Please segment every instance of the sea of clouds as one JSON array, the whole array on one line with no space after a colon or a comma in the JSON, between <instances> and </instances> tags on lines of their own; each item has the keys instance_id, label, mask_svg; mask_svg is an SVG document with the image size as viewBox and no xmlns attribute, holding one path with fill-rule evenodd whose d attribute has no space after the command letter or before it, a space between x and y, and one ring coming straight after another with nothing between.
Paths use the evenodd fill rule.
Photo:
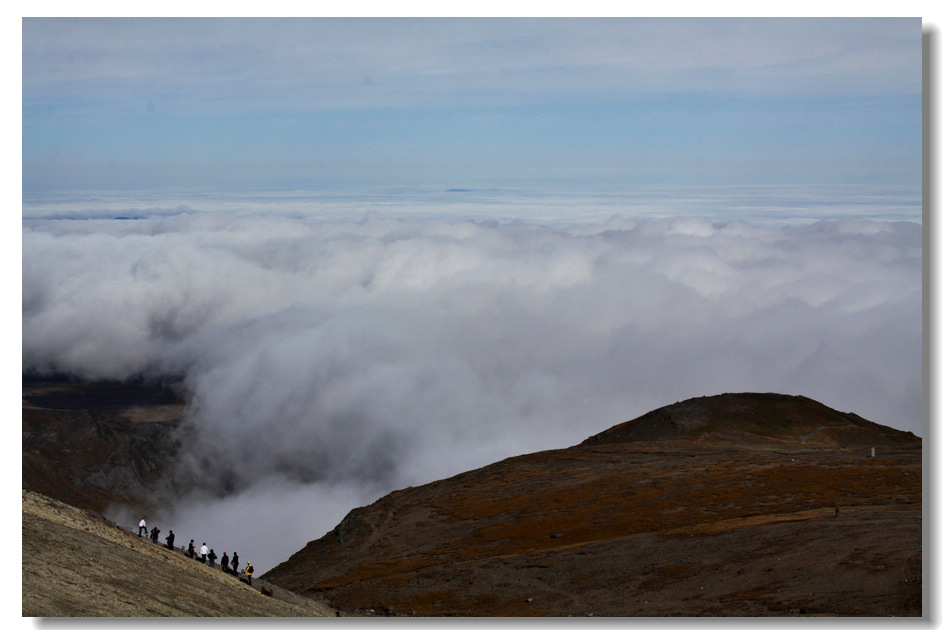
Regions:
<instances>
[{"instance_id":1,"label":"sea of clouds","mask_svg":"<svg viewBox=\"0 0 942 630\"><path fill-rule=\"evenodd\" d=\"M151 518L164 532L174 528L179 541L209 542L218 553L236 551L263 572L335 526L347 511L397 488L421 484L524 452L564 447L660 406L695 396L745 391L801 394L868 419L922 435L922 227L918 222L853 219L766 224L687 217L593 220L565 224L370 215L356 221L298 214L183 211L142 213L138 219L27 217L23 223L23 371L115 379L143 377L180 379L189 398L184 448L175 467L176 481L192 490L166 497L165 509ZM111 516L136 523L117 506Z\"/></svg>"}]
</instances>

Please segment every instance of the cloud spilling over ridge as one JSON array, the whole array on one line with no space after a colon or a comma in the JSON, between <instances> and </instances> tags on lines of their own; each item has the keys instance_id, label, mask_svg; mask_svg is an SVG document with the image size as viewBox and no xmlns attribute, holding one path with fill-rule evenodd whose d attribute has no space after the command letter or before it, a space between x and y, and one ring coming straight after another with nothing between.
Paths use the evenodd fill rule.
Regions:
<instances>
[{"instance_id":1,"label":"cloud spilling over ridge","mask_svg":"<svg viewBox=\"0 0 942 630\"><path fill-rule=\"evenodd\" d=\"M735 391L770 391L805 395L880 423L921 434L921 226L912 223L842 220L776 228L693 219L625 220L563 228L524 224L368 219L360 223L318 222L299 218L192 213L130 221L26 221L23 233L23 370L65 372L88 378L181 376L190 395L187 440L177 470L181 480L212 497L273 495L259 488L292 487L292 497L307 492L338 498L338 513L321 508L322 527L329 528L363 497L440 478L511 455L564 446L662 405L695 396ZM308 531L295 548L316 534Z\"/></svg>"}]
</instances>

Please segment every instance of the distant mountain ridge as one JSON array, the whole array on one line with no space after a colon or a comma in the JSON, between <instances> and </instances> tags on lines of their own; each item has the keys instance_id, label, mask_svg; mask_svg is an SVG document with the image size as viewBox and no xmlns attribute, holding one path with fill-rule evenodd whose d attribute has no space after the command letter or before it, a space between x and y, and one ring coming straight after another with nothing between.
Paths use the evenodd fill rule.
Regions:
<instances>
[{"instance_id":1,"label":"distant mountain ridge","mask_svg":"<svg viewBox=\"0 0 942 630\"><path fill-rule=\"evenodd\" d=\"M120 503L150 512L149 497L165 475L177 449L179 437L176 433L184 414L185 401L173 387L165 384L128 383L107 381L88 382L59 379L28 378L24 375L23 384L21 430L23 459L22 466L22 487L78 507L102 513L109 504Z\"/></svg>"}]
</instances>

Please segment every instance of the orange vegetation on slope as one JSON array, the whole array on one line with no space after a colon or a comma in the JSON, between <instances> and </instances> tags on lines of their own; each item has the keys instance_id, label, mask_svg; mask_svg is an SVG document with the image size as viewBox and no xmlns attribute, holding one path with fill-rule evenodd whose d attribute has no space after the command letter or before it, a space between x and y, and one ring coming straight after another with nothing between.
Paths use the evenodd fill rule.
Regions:
<instances>
[{"instance_id":1,"label":"orange vegetation on slope","mask_svg":"<svg viewBox=\"0 0 942 630\"><path fill-rule=\"evenodd\" d=\"M422 614L559 614L573 603L572 589L600 590L610 577L591 574L599 552L626 554L624 563L643 571L645 558L633 557L622 542L649 535L694 540L750 528L795 526L801 520L833 518L836 506L844 509L844 523L867 528L858 518L865 510L882 509L911 514L922 504L919 439L827 408L806 399L739 396L694 400L695 420L712 416L721 420L691 423L676 407L667 408L670 426L643 426L645 434L669 434L673 439L657 441L620 441L614 437L631 433L622 425L576 447L521 456L439 482L393 493L371 506L352 512L332 534L314 542L270 573L269 578L297 591L322 592L343 608L371 608L384 602ZM557 567L568 570L570 583L539 606L529 605L510 577L503 583L493 575ZM764 410L776 419L759 440L732 443L730 436L747 429ZM821 427L854 435L854 447L837 448L820 443ZM663 567L640 592L648 592L651 584L685 582L679 578L667 579L674 569ZM868 441L880 444L881 457L869 457L869 450L856 445ZM751 416L748 422L735 422L736 414ZM800 416L803 407L809 407L810 422ZM731 407L732 420L721 413Z\"/></svg>"}]
</instances>

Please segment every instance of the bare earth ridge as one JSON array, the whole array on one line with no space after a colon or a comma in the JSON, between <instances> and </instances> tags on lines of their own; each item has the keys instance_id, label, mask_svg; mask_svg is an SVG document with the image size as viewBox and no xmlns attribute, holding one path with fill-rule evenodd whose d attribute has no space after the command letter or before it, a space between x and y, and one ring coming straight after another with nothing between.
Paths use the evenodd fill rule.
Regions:
<instances>
[{"instance_id":1,"label":"bare earth ridge","mask_svg":"<svg viewBox=\"0 0 942 630\"><path fill-rule=\"evenodd\" d=\"M262 577L288 590L326 599L341 611L389 615L528 616L921 616L922 593L921 439L835 410L807 398L769 394L728 394L677 403L610 429L574 447L516 457L434 483L395 492L366 507L353 510L332 532L308 545Z\"/></svg>"},{"instance_id":2,"label":"bare earth ridge","mask_svg":"<svg viewBox=\"0 0 942 630\"><path fill-rule=\"evenodd\" d=\"M22 616L27 617L287 617L334 616L335 612L319 602L278 591L267 597L260 592L265 587L270 593L274 589L264 581L254 580L252 588L233 576L189 558L180 550L172 550L135 535L92 513L33 492L23 491L23 523Z\"/></svg>"}]
</instances>

